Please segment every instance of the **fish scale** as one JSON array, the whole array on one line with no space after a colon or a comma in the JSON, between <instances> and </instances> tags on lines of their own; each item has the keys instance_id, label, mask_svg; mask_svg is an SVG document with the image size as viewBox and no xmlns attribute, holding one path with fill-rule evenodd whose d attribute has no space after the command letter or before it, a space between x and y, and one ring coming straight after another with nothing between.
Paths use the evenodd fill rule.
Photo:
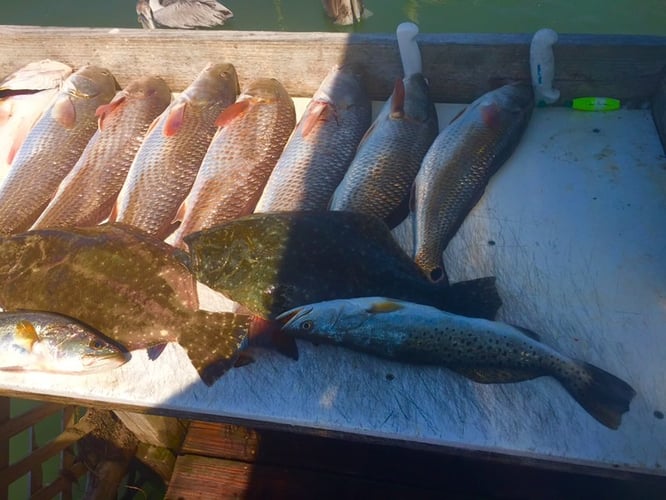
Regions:
<instances>
[{"instance_id":1,"label":"fish scale","mask_svg":"<svg viewBox=\"0 0 666 500\"><path fill-rule=\"evenodd\" d=\"M157 119L147 134L130 168L111 216L112 220L132 225L162 239L172 233L178 209L190 190L216 129L215 120L225 108L234 102L238 93L238 82L235 69L230 63L209 64Z\"/></svg>"}]
</instances>

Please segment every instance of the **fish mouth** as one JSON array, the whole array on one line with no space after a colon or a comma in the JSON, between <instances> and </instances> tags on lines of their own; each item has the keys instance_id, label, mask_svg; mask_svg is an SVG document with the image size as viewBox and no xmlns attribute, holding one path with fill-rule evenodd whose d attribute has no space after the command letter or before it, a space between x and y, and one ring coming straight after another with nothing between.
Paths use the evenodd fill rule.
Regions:
<instances>
[{"instance_id":1,"label":"fish mouth","mask_svg":"<svg viewBox=\"0 0 666 500\"><path fill-rule=\"evenodd\" d=\"M294 308L278 315L276 319L281 325L281 329L288 328L305 315L309 314L314 308L304 306L300 307Z\"/></svg>"}]
</instances>

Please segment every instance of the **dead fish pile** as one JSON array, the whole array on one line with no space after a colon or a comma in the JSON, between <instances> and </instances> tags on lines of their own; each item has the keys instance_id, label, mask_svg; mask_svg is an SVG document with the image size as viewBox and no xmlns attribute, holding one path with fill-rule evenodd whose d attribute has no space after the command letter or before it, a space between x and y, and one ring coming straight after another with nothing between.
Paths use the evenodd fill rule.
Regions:
<instances>
[{"instance_id":1,"label":"dead fish pile","mask_svg":"<svg viewBox=\"0 0 666 500\"><path fill-rule=\"evenodd\" d=\"M626 382L593 365L567 357L540 341L536 334L503 323L451 314L429 306L378 297L367 297L345 300L336 300L297 307L277 317L284 322L282 330L289 335L317 342L338 345L387 359L416 364L442 365L478 383L506 383L519 382L543 376L551 376L558 380L577 402L600 423L612 429L619 428L622 415L629 410L629 405L636 393Z\"/></svg>"},{"instance_id":2,"label":"dead fish pile","mask_svg":"<svg viewBox=\"0 0 666 500\"><path fill-rule=\"evenodd\" d=\"M100 105L108 103L115 95L117 84L114 78L108 70L94 66L85 66L74 73L67 79L53 102L30 131L13 161L9 172L0 189L0 234L9 234L28 229L37 219L56 191L61 181L74 166L97 128L96 110Z\"/></svg>"},{"instance_id":3,"label":"dead fish pile","mask_svg":"<svg viewBox=\"0 0 666 500\"><path fill-rule=\"evenodd\" d=\"M147 348L153 358L169 342L177 342L182 346L203 380L210 385L235 362L248 334L250 317L228 313L218 313L199 310L194 277L179 257L181 251L132 227L119 224L106 224L89 228L35 230L0 239L0 306L6 310L28 309L54 312L75 318L101 332L130 351Z\"/></svg>"},{"instance_id":4,"label":"dead fish pile","mask_svg":"<svg viewBox=\"0 0 666 500\"><path fill-rule=\"evenodd\" d=\"M125 350L90 327L70 318L54 313L27 311L19 312L0 312L0 371L38 371L54 373L89 373L113 368L122 365L129 359L129 355Z\"/></svg>"}]
</instances>

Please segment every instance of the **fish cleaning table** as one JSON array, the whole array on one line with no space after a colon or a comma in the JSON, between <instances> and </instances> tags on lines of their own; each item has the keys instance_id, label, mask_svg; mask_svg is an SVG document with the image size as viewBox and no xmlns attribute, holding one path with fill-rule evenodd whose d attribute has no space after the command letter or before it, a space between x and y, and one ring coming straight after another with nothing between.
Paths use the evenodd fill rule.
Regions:
<instances>
[{"instance_id":1,"label":"fish cleaning table","mask_svg":"<svg viewBox=\"0 0 666 500\"><path fill-rule=\"evenodd\" d=\"M545 378L509 385L479 385L445 369L400 364L333 347L298 342L301 357L297 362L267 350L255 350L253 364L232 370L211 387L203 385L180 346L171 343L155 362L143 351L136 351L126 365L105 373L75 376L0 371L0 394L199 419L411 443L447 448L464 453L479 451L558 464L586 465L601 470L619 469L663 476L666 463L666 344L663 331L666 323L666 233L662 216L666 211L666 159L649 110L623 110L605 113L584 113L565 108L537 108L516 152L493 179L445 253L447 269L453 282L493 274L504 303L498 319L529 328L563 353L590 362L627 381L638 392L618 431L606 429L585 412L554 379ZM232 304L201 285L202 308L227 310ZM458 105L438 105L441 127L462 108ZM399 240L409 247L407 226L394 230ZM301 111L306 101L297 99Z\"/></svg>"}]
</instances>

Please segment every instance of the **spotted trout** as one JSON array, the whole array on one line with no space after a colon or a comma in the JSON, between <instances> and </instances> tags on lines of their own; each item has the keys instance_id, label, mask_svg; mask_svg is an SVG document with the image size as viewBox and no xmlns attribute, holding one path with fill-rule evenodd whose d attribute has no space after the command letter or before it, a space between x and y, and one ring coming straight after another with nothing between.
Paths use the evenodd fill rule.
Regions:
<instances>
[{"instance_id":1,"label":"spotted trout","mask_svg":"<svg viewBox=\"0 0 666 500\"><path fill-rule=\"evenodd\" d=\"M169 235L175 228L174 223L178 210L191 188L208 147L216 130L215 121L222 111L234 102L239 91L236 70L230 63L208 64L191 84L185 89L159 117L148 132L130 168L109 220L130 224L162 239Z\"/></svg>"},{"instance_id":2,"label":"spotted trout","mask_svg":"<svg viewBox=\"0 0 666 500\"><path fill-rule=\"evenodd\" d=\"M337 345L383 358L408 363L444 366L476 382L483 383L508 383L524 381L543 376L553 376L589 414L602 424L612 429L619 428L622 415L629 410L630 403L636 393L628 384L611 374L590 364L570 358L541 342L536 334L503 323L455 315L429 306L379 297L366 297L346 300L337 300L298 307L282 314L277 319L284 321L283 332L289 335L317 342Z\"/></svg>"},{"instance_id":3,"label":"spotted trout","mask_svg":"<svg viewBox=\"0 0 666 500\"><path fill-rule=\"evenodd\" d=\"M97 128L96 109L101 105L108 103L116 93L117 83L109 71L95 66L84 66L67 78L53 102L30 131L13 161L9 172L0 189L0 234L9 234L26 230L33 224L55 193L60 183L74 166Z\"/></svg>"},{"instance_id":4,"label":"spotted trout","mask_svg":"<svg viewBox=\"0 0 666 500\"><path fill-rule=\"evenodd\" d=\"M129 353L122 347L107 339L103 335L75 319L52 313L33 311L0 312L0 371L38 371L54 373L90 373L112 368L122 365L129 359Z\"/></svg>"},{"instance_id":5,"label":"spotted trout","mask_svg":"<svg viewBox=\"0 0 666 500\"><path fill-rule=\"evenodd\" d=\"M171 98L170 89L162 79L157 77L147 76L131 82L108 104L100 106L97 111L99 127L88 144L74 167L62 181L54 197L31 228L91 226L104 221L109 215L126 177L130 166L142 142L149 125L169 105Z\"/></svg>"},{"instance_id":6,"label":"spotted trout","mask_svg":"<svg viewBox=\"0 0 666 500\"><path fill-rule=\"evenodd\" d=\"M349 66L333 67L312 98L271 174L256 207L255 212L306 210L326 210L331 196L343 177L353 158L356 149L371 120L371 103L361 83L360 77Z\"/></svg>"},{"instance_id":7,"label":"spotted trout","mask_svg":"<svg viewBox=\"0 0 666 500\"><path fill-rule=\"evenodd\" d=\"M443 252L469 212L481 197L490 178L511 155L517 146L528 123L534 104L531 86L520 84L509 84L485 94L471 104L455 119L441 131L426 154L415 180L410 205L414 218L414 243L415 261L433 281L447 280L442 260Z\"/></svg>"},{"instance_id":8,"label":"spotted trout","mask_svg":"<svg viewBox=\"0 0 666 500\"><path fill-rule=\"evenodd\" d=\"M356 211L374 215L384 220L391 227L395 227L407 216L409 195L422 160L439 131L436 109L429 96L428 84L422 74L416 73L397 81L393 92L361 142L354 158L342 181L335 191L330 202L330 210Z\"/></svg>"},{"instance_id":9,"label":"spotted trout","mask_svg":"<svg viewBox=\"0 0 666 500\"><path fill-rule=\"evenodd\" d=\"M319 212L282 212L254 214L224 223L215 227L190 234L184 238L190 252L192 269L198 280L231 298L262 318L270 319L290 308L319 301L360 296L383 295L424 303L462 314L493 318L501 303L492 276L446 286L431 283L407 254L396 243L386 225L379 219L371 215L339 211Z\"/></svg>"},{"instance_id":10,"label":"spotted trout","mask_svg":"<svg viewBox=\"0 0 666 500\"><path fill-rule=\"evenodd\" d=\"M77 229L45 229L31 231L0 239L0 306L6 310L27 309L49 311L73 317L92 327L131 351L146 348L154 358L168 342L177 342L182 346L204 382L210 385L235 362L245 342L249 327L249 317L230 313L218 313L199 310L194 277L180 257L181 251L133 227L115 223Z\"/></svg>"},{"instance_id":11,"label":"spotted trout","mask_svg":"<svg viewBox=\"0 0 666 500\"><path fill-rule=\"evenodd\" d=\"M4 78L0 83L0 180L4 178L15 156L30 130L56 95L65 79L73 72L72 68L60 62L46 59L25 65Z\"/></svg>"},{"instance_id":12,"label":"spotted trout","mask_svg":"<svg viewBox=\"0 0 666 500\"><path fill-rule=\"evenodd\" d=\"M252 213L266 183L295 125L295 111L293 102L280 82L274 79L262 78L250 83L234 104L225 109L215 122L219 128L209 146L191 190L180 209L177 218L182 221L174 236L174 245L183 247L182 238L189 233L216 225L225 221Z\"/></svg>"}]
</instances>

